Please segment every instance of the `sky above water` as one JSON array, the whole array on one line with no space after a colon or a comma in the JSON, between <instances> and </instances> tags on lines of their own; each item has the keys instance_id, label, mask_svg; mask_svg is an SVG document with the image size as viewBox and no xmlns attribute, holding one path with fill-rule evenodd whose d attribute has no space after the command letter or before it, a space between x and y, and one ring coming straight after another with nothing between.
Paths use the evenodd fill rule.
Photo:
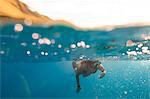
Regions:
<instances>
[{"instance_id":1,"label":"sky above water","mask_svg":"<svg viewBox=\"0 0 150 99\"><path fill-rule=\"evenodd\" d=\"M49 17L53 19L63 19L72 22L76 25L84 27L92 27L106 25L116 25L129 23L134 22L150 22L150 14L148 10L150 9L149 3L150 5L150 0L32 0L32 3L31 0L20 0L22 1L28 5L33 11L36 11Z\"/></svg>"}]
</instances>

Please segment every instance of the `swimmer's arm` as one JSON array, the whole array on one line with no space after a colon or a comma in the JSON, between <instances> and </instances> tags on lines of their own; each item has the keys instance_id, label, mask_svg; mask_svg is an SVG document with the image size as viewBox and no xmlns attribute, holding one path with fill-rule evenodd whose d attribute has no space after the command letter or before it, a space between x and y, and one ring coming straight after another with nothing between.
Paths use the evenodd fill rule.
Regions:
<instances>
[{"instance_id":1,"label":"swimmer's arm","mask_svg":"<svg viewBox=\"0 0 150 99\"><path fill-rule=\"evenodd\" d=\"M77 87L76 92L78 93L81 89L80 84L79 75L77 73L76 75Z\"/></svg>"},{"instance_id":2,"label":"swimmer's arm","mask_svg":"<svg viewBox=\"0 0 150 99\"><path fill-rule=\"evenodd\" d=\"M102 64L100 65L98 65L98 69L103 73L101 73L99 78L103 78L105 76L106 72L106 71Z\"/></svg>"},{"instance_id":3,"label":"swimmer's arm","mask_svg":"<svg viewBox=\"0 0 150 99\"><path fill-rule=\"evenodd\" d=\"M80 75L76 74L76 78L77 84L77 88L80 88L80 81L79 76Z\"/></svg>"}]
</instances>

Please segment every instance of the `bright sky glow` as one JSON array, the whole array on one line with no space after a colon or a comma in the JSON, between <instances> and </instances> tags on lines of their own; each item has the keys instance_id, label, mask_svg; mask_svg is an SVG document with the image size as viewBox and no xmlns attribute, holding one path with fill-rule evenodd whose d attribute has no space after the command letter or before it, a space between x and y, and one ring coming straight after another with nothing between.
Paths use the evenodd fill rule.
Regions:
<instances>
[{"instance_id":1,"label":"bright sky glow","mask_svg":"<svg viewBox=\"0 0 150 99\"><path fill-rule=\"evenodd\" d=\"M150 6L150 0L20 0L22 1L28 5L33 11L36 11L49 17L53 19L63 19L72 22L76 25L84 27L92 27L106 25L113 25L124 24L134 22L150 22L150 12L149 14Z\"/></svg>"}]
</instances>

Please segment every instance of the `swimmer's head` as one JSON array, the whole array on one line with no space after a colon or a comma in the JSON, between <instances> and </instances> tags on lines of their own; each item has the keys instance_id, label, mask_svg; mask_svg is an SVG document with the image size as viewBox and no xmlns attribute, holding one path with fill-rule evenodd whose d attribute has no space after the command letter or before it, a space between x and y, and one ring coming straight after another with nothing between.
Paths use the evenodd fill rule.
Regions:
<instances>
[{"instance_id":1,"label":"swimmer's head","mask_svg":"<svg viewBox=\"0 0 150 99\"><path fill-rule=\"evenodd\" d=\"M102 65L100 61L101 60L96 60L94 64L94 66Z\"/></svg>"}]
</instances>

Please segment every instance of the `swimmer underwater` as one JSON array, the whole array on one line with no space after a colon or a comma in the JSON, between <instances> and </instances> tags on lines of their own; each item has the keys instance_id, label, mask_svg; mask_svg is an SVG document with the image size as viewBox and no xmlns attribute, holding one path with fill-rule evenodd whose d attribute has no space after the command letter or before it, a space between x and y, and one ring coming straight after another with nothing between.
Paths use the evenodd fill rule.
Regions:
<instances>
[{"instance_id":1,"label":"swimmer underwater","mask_svg":"<svg viewBox=\"0 0 150 99\"><path fill-rule=\"evenodd\" d=\"M80 84L80 80L79 76L82 75L84 76L82 77L86 77L90 75L91 74L96 73L97 70L100 70L102 72L99 77L99 78L103 78L105 76L106 72L105 68L103 66L99 60L73 60L72 65L76 75L77 87L76 91L79 92L81 89Z\"/></svg>"}]
</instances>

